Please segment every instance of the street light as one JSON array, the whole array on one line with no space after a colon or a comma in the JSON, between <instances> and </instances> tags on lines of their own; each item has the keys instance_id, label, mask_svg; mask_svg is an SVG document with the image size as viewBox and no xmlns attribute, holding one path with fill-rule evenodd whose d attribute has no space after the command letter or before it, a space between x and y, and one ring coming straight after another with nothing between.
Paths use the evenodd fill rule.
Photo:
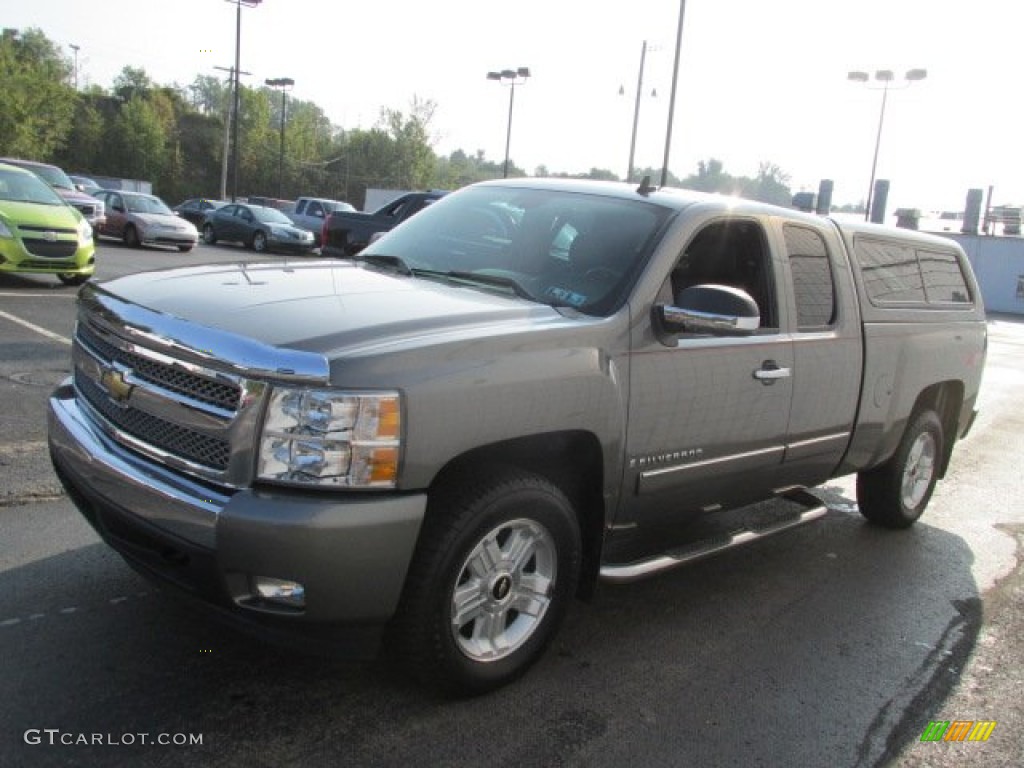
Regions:
<instances>
[{"instance_id":1,"label":"street light","mask_svg":"<svg viewBox=\"0 0 1024 768\"><path fill-rule=\"evenodd\" d=\"M865 222L870 219L872 206L877 165L887 100L888 91L892 88L907 88L914 82L927 78L927 70L916 68L907 71L902 81L896 81L894 74L891 70L879 70L874 73L874 79L882 84L882 98L868 191L865 214ZM868 73L863 71L849 71L847 80L864 84L869 83L870 77ZM895 82L899 83L895 86L891 84Z\"/></svg>"},{"instance_id":2,"label":"street light","mask_svg":"<svg viewBox=\"0 0 1024 768\"><path fill-rule=\"evenodd\" d=\"M487 79L497 81L504 85L510 85L510 95L508 117L508 121L503 178L507 178L508 174L510 142L515 88L516 84L523 84L531 75L529 68L525 67L520 67L515 70L508 69L500 71L487 72Z\"/></svg>"},{"instance_id":3,"label":"street light","mask_svg":"<svg viewBox=\"0 0 1024 768\"><path fill-rule=\"evenodd\" d=\"M637 85L632 129L630 149L626 182L631 181L634 170L634 159L641 97L643 86L643 78L646 54L648 50L647 40L643 42L639 68L638 81ZM624 87L620 86L619 95L624 95L625 91ZM651 96L656 96L656 90L652 89Z\"/></svg>"},{"instance_id":4,"label":"street light","mask_svg":"<svg viewBox=\"0 0 1024 768\"><path fill-rule=\"evenodd\" d=\"M294 80L290 78L265 79L265 84L272 88L277 88L281 89L282 105L280 136L279 173L278 194L278 198L283 198L283 176L285 145L285 130L287 111L287 93L288 89L294 86Z\"/></svg>"},{"instance_id":5,"label":"street light","mask_svg":"<svg viewBox=\"0 0 1024 768\"><path fill-rule=\"evenodd\" d=\"M229 2L236 4L236 37L233 94L232 156L233 171L232 180L231 201L236 202L238 183L238 153L239 149L238 142L239 109L240 95L240 50L241 28L241 9L243 5L252 8L260 4L263 0L225 0Z\"/></svg>"},{"instance_id":6,"label":"street light","mask_svg":"<svg viewBox=\"0 0 1024 768\"><path fill-rule=\"evenodd\" d=\"M665 147L660 186L667 186L667 181L675 104L684 24L685 8L685 0L680 0L680 4L674 62L672 83L666 132Z\"/></svg>"}]
</instances>

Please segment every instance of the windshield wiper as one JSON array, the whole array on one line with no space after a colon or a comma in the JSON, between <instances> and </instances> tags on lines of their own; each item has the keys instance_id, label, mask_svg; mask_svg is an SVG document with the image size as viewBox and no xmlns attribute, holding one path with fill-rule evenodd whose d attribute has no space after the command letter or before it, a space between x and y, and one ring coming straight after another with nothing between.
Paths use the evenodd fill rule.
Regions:
<instances>
[{"instance_id":1,"label":"windshield wiper","mask_svg":"<svg viewBox=\"0 0 1024 768\"><path fill-rule=\"evenodd\" d=\"M448 271L421 269L413 269L412 273L417 276L437 277L449 280L510 290L513 294L521 298L536 301L535 297L527 291L516 281L510 277L465 271Z\"/></svg>"},{"instance_id":2,"label":"windshield wiper","mask_svg":"<svg viewBox=\"0 0 1024 768\"><path fill-rule=\"evenodd\" d=\"M358 259L365 263L376 266L389 267L401 274L409 276L414 275L414 270L400 257L392 255L382 254L361 254Z\"/></svg>"}]
</instances>

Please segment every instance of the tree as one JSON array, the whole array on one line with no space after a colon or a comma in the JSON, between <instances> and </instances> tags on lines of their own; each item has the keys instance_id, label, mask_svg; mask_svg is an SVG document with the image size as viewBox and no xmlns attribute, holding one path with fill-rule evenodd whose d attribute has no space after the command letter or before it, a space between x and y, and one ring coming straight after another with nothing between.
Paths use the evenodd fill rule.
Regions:
<instances>
[{"instance_id":1,"label":"tree","mask_svg":"<svg viewBox=\"0 0 1024 768\"><path fill-rule=\"evenodd\" d=\"M55 159L61 166L87 172L92 172L101 166L104 147L105 118L97 104L97 99L88 94L80 94L76 100L73 117L67 143L61 150L55 153Z\"/></svg>"},{"instance_id":2,"label":"tree","mask_svg":"<svg viewBox=\"0 0 1024 768\"><path fill-rule=\"evenodd\" d=\"M39 29L27 29L23 33L5 28L0 36L0 81L3 85L3 106L0 110L0 154L43 160L47 159L64 144L70 130L75 104L75 91L68 83L73 68L52 42Z\"/></svg>"},{"instance_id":3,"label":"tree","mask_svg":"<svg viewBox=\"0 0 1024 768\"><path fill-rule=\"evenodd\" d=\"M399 110L382 109L378 124L394 143L393 154L397 164L394 169L398 173L399 187L410 189L427 188L433 175L436 158L432 148L434 142L430 135L430 124L436 109L436 103L431 100L422 100L414 96L408 117Z\"/></svg>"},{"instance_id":4,"label":"tree","mask_svg":"<svg viewBox=\"0 0 1024 768\"><path fill-rule=\"evenodd\" d=\"M792 199L792 193L789 186L790 176L775 164L767 162L760 162L757 178L750 180L744 179L741 194L747 198L781 206L790 206Z\"/></svg>"},{"instance_id":5,"label":"tree","mask_svg":"<svg viewBox=\"0 0 1024 768\"><path fill-rule=\"evenodd\" d=\"M148 180L158 179L165 169L166 133L155 109L148 101L136 95L124 104L109 127L106 138L106 149L107 175Z\"/></svg>"},{"instance_id":6,"label":"tree","mask_svg":"<svg viewBox=\"0 0 1024 768\"><path fill-rule=\"evenodd\" d=\"M126 102L137 96L144 97L154 88L154 84L143 68L125 66L115 78L113 84L113 92L117 97Z\"/></svg>"}]
</instances>

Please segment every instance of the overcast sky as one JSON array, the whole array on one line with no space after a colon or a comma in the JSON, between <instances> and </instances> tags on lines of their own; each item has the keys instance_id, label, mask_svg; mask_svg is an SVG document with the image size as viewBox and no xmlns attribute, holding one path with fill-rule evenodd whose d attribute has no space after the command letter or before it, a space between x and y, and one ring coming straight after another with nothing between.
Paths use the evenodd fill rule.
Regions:
<instances>
[{"instance_id":1,"label":"overcast sky","mask_svg":"<svg viewBox=\"0 0 1024 768\"><path fill-rule=\"evenodd\" d=\"M882 92L847 81L848 71L928 69L928 79L889 93L877 177L891 179L890 206L961 210L968 188L995 186L994 203L1024 204L1024 111L1021 107L1020 51L1024 45L1024 2L1010 0L687 0L670 167L680 177L695 171L698 160L717 157L732 175L755 175L760 161L775 163L790 175L792 189L816 190L822 177L835 180L835 204L862 201L867 193ZM529 173L542 163L553 171L579 172L598 166L625 175L642 43L648 42L635 165L661 167L680 0L522 0L500 3L483 0L265 0L258 8L242 10L241 70L252 72L249 85L274 77L293 77L296 97L317 102L340 128L371 127L381 107L407 110L413 95L437 102L434 126L438 152L483 150L491 160L503 160L509 89L485 78L487 71L528 66L533 76L515 91L511 157ZM189 84L197 74L216 75L234 62L235 4L225 0L103 0L98 4L75 0L3 1L2 26L39 28L60 46L79 45L79 81L108 87L123 65L142 67L159 84Z\"/></svg>"}]
</instances>

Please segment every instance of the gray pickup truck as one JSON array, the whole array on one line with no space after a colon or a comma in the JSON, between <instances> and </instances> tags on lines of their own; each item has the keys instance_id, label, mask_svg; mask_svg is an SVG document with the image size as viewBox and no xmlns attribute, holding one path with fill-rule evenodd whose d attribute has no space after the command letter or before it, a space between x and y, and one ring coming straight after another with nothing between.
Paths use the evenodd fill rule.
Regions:
<instances>
[{"instance_id":1,"label":"gray pickup truck","mask_svg":"<svg viewBox=\"0 0 1024 768\"><path fill-rule=\"evenodd\" d=\"M351 204L341 201L322 198L306 197L299 197L293 205L282 212L297 226L312 232L314 236L314 247L321 247L321 233L325 222L332 213L339 212L352 212L356 210Z\"/></svg>"},{"instance_id":2,"label":"gray pickup truck","mask_svg":"<svg viewBox=\"0 0 1024 768\"><path fill-rule=\"evenodd\" d=\"M613 183L523 179L477 184L445 197L365 249L357 261L195 267L87 284L80 292L72 375L48 401L52 461L69 494L101 536L139 570L264 633L359 655L385 647L426 682L457 692L487 691L519 676L549 645L574 596L588 597L597 581L628 582L823 515L826 509L808 490L836 476L856 473L860 510L871 523L901 529L918 519L973 419L986 352L986 324L978 287L960 247L944 238L866 224L851 224L736 199Z\"/></svg>"}]
</instances>

